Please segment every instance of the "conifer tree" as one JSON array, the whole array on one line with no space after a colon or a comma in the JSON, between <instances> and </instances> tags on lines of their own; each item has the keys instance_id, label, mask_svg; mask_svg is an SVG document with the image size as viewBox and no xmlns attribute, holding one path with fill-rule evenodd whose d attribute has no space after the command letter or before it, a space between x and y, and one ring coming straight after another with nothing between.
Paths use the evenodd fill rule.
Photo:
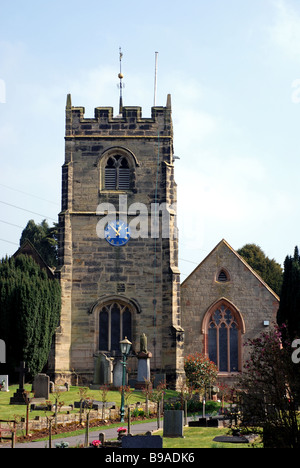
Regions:
<instances>
[{"instance_id":1,"label":"conifer tree","mask_svg":"<svg viewBox=\"0 0 300 468\"><path fill-rule=\"evenodd\" d=\"M11 374L22 359L26 362L31 370L31 374L35 375L42 371L47 362L54 333L59 321L61 302L60 286L58 281L54 279L49 279L45 271L40 268L31 257L24 255L16 257L2 259L0 266L0 338L4 340L6 344L7 367Z\"/></svg>"},{"instance_id":2,"label":"conifer tree","mask_svg":"<svg viewBox=\"0 0 300 468\"><path fill-rule=\"evenodd\" d=\"M287 327L287 332L290 339L293 339L300 336L300 259L298 247L295 247L294 256L287 256L284 263L284 270L282 290L280 300L280 304L277 316L277 321L279 325L285 324Z\"/></svg>"},{"instance_id":3,"label":"conifer tree","mask_svg":"<svg viewBox=\"0 0 300 468\"><path fill-rule=\"evenodd\" d=\"M53 228L49 226L46 220L44 220L39 224L35 224L34 220L29 220L26 226L21 235L20 242L20 247L27 238L36 249L39 253L47 265L51 267L57 267L57 247L58 227L57 223L54 223Z\"/></svg>"}]
</instances>

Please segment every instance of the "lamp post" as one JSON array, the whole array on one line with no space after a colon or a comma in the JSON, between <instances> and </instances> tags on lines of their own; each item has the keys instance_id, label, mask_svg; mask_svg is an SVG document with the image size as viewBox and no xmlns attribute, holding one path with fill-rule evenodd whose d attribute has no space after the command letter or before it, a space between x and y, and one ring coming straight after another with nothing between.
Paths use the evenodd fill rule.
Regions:
<instances>
[{"instance_id":1,"label":"lamp post","mask_svg":"<svg viewBox=\"0 0 300 468\"><path fill-rule=\"evenodd\" d=\"M125 336L125 340L120 341L120 348L123 358L122 364L123 364L122 388L121 401L121 406L120 410L121 422L124 422L125 407L124 404L125 394L124 396L125 391L124 389L126 381L126 361L129 354L132 343Z\"/></svg>"}]
</instances>

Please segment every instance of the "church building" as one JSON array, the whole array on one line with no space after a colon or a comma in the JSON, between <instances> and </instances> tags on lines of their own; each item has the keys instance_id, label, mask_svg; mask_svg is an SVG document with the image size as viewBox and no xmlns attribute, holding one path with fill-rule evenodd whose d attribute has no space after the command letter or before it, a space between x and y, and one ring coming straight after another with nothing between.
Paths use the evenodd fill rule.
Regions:
<instances>
[{"instance_id":1,"label":"church building","mask_svg":"<svg viewBox=\"0 0 300 468\"><path fill-rule=\"evenodd\" d=\"M118 357L120 353L120 341L127 337L132 343L132 354L139 351L140 336L145 332L151 357L151 372L165 374L169 384L177 388L184 378L183 330L181 326L180 299L180 278L178 266L178 242L175 206L177 199L174 175L173 131L171 113L171 96L167 97L166 107L153 107L151 118L144 118L140 107L123 107L120 102L119 114L113 117L113 109L108 107L96 107L94 118L86 118L84 108L71 106L71 95L68 95L66 110L65 160L62 170L62 208L59 218L60 241L59 246L60 265L58 271L62 289L62 308L60 325L56 334L54 362L52 372L57 379L71 380L73 369L85 382L93 382L97 357L104 354L108 357ZM136 358L130 358L127 365L133 373L136 369Z\"/></svg>"},{"instance_id":2,"label":"church building","mask_svg":"<svg viewBox=\"0 0 300 468\"><path fill-rule=\"evenodd\" d=\"M242 371L244 362L247 358L247 349L243 345L249 340L256 338L263 332L274 326L279 305L279 298L275 293L231 246L223 239L181 285L181 298L182 326L185 331L185 355L192 354L198 352L206 354L217 366L219 371L218 380L225 382L229 385L234 382L236 374Z\"/></svg>"},{"instance_id":3,"label":"church building","mask_svg":"<svg viewBox=\"0 0 300 468\"><path fill-rule=\"evenodd\" d=\"M57 273L60 279L62 291L62 308L60 324L55 337L55 349L50 372L55 380L71 381L75 372L85 384L94 382L99 355L117 361L120 357L120 341L127 337L132 344L132 352L127 364L131 374L136 376L140 338L144 333L147 337L148 349L151 354L151 374L164 374L169 386L178 388L184 380L184 356L196 352L206 353L217 365L221 376L230 376L242 370L244 358L243 344L247 338L253 338L275 321L279 300L277 296L230 246L224 239L181 285L178 264L178 238L175 207L177 199L174 168L173 133L170 94L165 107L153 107L151 117L143 118L141 108L124 106L120 99L119 115L114 116L112 107L96 107L93 118L86 118L84 107L73 107L68 94L66 109L65 160L62 169L62 207L59 217L59 253L60 263Z\"/></svg>"}]
</instances>

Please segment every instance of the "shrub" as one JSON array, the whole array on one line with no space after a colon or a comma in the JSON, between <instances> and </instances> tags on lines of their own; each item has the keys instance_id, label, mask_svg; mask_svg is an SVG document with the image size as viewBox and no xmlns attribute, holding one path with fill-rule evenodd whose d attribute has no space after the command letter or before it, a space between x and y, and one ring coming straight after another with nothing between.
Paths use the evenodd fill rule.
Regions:
<instances>
[{"instance_id":1,"label":"shrub","mask_svg":"<svg viewBox=\"0 0 300 468\"><path fill-rule=\"evenodd\" d=\"M184 367L185 371L189 384L193 385L194 388L201 391L205 389L205 387L211 386L215 381L217 377L218 371L216 366L208 357L203 354L199 353L194 353L196 354L191 354L185 357Z\"/></svg>"}]
</instances>

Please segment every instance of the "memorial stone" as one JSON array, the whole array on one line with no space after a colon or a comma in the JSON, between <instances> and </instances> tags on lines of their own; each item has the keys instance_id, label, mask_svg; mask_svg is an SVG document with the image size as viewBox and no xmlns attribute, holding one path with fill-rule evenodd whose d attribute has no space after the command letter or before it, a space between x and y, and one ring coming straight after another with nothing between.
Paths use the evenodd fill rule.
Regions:
<instances>
[{"instance_id":1,"label":"memorial stone","mask_svg":"<svg viewBox=\"0 0 300 468\"><path fill-rule=\"evenodd\" d=\"M113 386L116 387L121 387L123 384L123 365L121 361L118 361L114 367L113 374ZM127 383L127 374L126 377L125 386Z\"/></svg>"},{"instance_id":2,"label":"memorial stone","mask_svg":"<svg viewBox=\"0 0 300 468\"><path fill-rule=\"evenodd\" d=\"M151 375L150 374L150 359L152 355L147 348L147 337L144 332L140 338L140 350L137 355L138 363L138 371L137 380L135 384L135 388L138 389L145 387L145 382L150 382Z\"/></svg>"},{"instance_id":3,"label":"memorial stone","mask_svg":"<svg viewBox=\"0 0 300 468\"><path fill-rule=\"evenodd\" d=\"M183 437L184 415L184 411L178 410L168 410L164 412L163 435L163 437Z\"/></svg>"},{"instance_id":4,"label":"memorial stone","mask_svg":"<svg viewBox=\"0 0 300 468\"><path fill-rule=\"evenodd\" d=\"M9 391L8 376L9 375L0 375L0 384L1 388L0 390L4 392L8 392Z\"/></svg>"},{"instance_id":5,"label":"memorial stone","mask_svg":"<svg viewBox=\"0 0 300 468\"><path fill-rule=\"evenodd\" d=\"M34 379L33 384L33 391L36 399L37 398L45 398L47 401L49 398L49 389L50 379L48 375L44 374L37 374Z\"/></svg>"},{"instance_id":6,"label":"memorial stone","mask_svg":"<svg viewBox=\"0 0 300 468\"><path fill-rule=\"evenodd\" d=\"M4 341L4 340L1 339L0 342L0 363L6 363L6 345Z\"/></svg>"},{"instance_id":7,"label":"memorial stone","mask_svg":"<svg viewBox=\"0 0 300 468\"><path fill-rule=\"evenodd\" d=\"M113 382L113 358L108 358L105 354L101 353L101 354L95 356L94 367L94 377L93 386L100 385L111 385Z\"/></svg>"},{"instance_id":8,"label":"memorial stone","mask_svg":"<svg viewBox=\"0 0 300 468\"><path fill-rule=\"evenodd\" d=\"M122 439L122 448L135 449L142 449L140 448L149 449L162 449L163 447L163 440L161 436L157 435L151 435L151 433L148 435L137 435L133 436L131 435L123 436Z\"/></svg>"},{"instance_id":9,"label":"memorial stone","mask_svg":"<svg viewBox=\"0 0 300 468\"><path fill-rule=\"evenodd\" d=\"M30 372L30 368L27 368L26 364L24 361L20 362L20 367L15 370L19 372L19 387L12 397L10 399L10 404L13 405L26 405L28 402L28 397L26 392L24 388L25 382L25 378L26 372Z\"/></svg>"}]
</instances>

